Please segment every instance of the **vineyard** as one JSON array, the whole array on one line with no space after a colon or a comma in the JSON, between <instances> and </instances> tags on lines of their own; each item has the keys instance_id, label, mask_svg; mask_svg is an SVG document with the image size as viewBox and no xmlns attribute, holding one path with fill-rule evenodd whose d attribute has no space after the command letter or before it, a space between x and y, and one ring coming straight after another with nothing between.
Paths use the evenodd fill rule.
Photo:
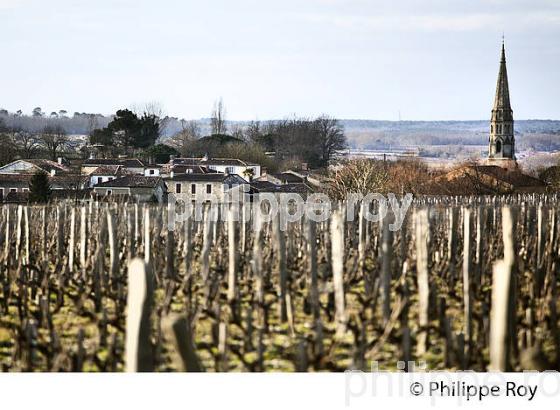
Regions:
<instances>
[{"instance_id":1,"label":"vineyard","mask_svg":"<svg viewBox=\"0 0 560 410\"><path fill-rule=\"evenodd\" d=\"M243 213L241 220L234 221L232 208L207 209L201 221L190 219L168 228L168 208L153 205L63 202L47 206L5 206L0 209L0 363L2 371L154 371L269 372L370 370L374 363L381 369L414 371L413 362L425 364L426 369L461 369L488 370L559 369L560 359L557 288L560 257L558 213L559 198L554 195L520 195L499 197L448 197L415 199L400 230L390 230L391 214L380 223L365 220L366 205L354 207L339 202L328 221L316 222L306 218L289 224L284 231L278 219L250 218L251 212ZM218 221L210 217L213 211L223 213Z\"/></svg>"}]
</instances>

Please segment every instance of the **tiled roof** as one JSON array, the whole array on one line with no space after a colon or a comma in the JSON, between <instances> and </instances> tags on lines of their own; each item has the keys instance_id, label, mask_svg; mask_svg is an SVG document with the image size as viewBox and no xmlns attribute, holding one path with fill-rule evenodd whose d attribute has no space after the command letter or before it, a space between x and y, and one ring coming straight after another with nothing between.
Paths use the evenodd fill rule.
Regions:
<instances>
[{"instance_id":1,"label":"tiled roof","mask_svg":"<svg viewBox=\"0 0 560 410\"><path fill-rule=\"evenodd\" d=\"M46 172L50 172L53 169L58 172L67 172L71 170L66 166L57 162L45 159L26 159L22 161L24 161L28 162L46 171Z\"/></svg>"},{"instance_id":2,"label":"tiled roof","mask_svg":"<svg viewBox=\"0 0 560 410\"><path fill-rule=\"evenodd\" d=\"M503 181L515 187L541 187L545 185L543 181L525 174L517 170L510 170L494 165L477 165L473 166L469 166L469 168L476 172L490 176Z\"/></svg>"},{"instance_id":3,"label":"tiled roof","mask_svg":"<svg viewBox=\"0 0 560 410\"><path fill-rule=\"evenodd\" d=\"M74 184L84 182L88 178L79 174L56 174L53 176L48 175L51 184ZM0 174L0 185L15 183L28 185L34 174Z\"/></svg>"},{"instance_id":4,"label":"tiled roof","mask_svg":"<svg viewBox=\"0 0 560 410\"><path fill-rule=\"evenodd\" d=\"M203 182L223 182L226 178L230 176L222 173L203 173L205 174L199 173L186 173L184 174L174 174L173 178L170 178L170 180L175 181L182 181Z\"/></svg>"},{"instance_id":5,"label":"tiled roof","mask_svg":"<svg viewBox=\"0 0 560 410\"><path fill-rule=\"evenodd\" d=\"M225 166L255 166L259 164L248 163L244 161L239 159L229 158L212 158L208 159L200 158L174 158L171 162L175 165L181 164L182 165L188 165Z\"/></svg>"},{"instance_id":6,"label":"tiled roof","mask_svg":"<svg viewBox=\"0 0 560 410\"><path fill-rule=\"evenodd\" d=\"M103 165L105 166L100 166L93 171L90 175L117 175L122 165Z\"/></svg>"},{"instance_id":7,"label":"tiled roof","mask_svg":"<svg viewBox=\"0 0 560 410\"><path fill-rule=\"evenodd\" d=\"M218 171L210 169L204 166L198 165L175 165L171 167L171 171L172 171L176 174L184 174L189 172L187 171L191 171L190 173L200 174L213 173L217 173Z\"/></svg>"},{"instance_id":8,"label":"tiled roof","mask_svg":"<svg viewBox=\"0 0 560 410\"><path fill-rule=\"evenodd\" d=\"M313 192L313 189L307 185L302 183L291 183L278 185L267 181L256 181L250 183L251 187L257 192L288 193L292 193L307 194Z\"/></svg>"},{"instance_id":9,"label":"tiled roof","mask_svg":"<svg viewBox=\"0 0 560 410\"><path fill-rule=\"evenodd\" d=\"M303 178L292 173L290 173L284 172L286 173L274 174L269 174L274 178L275 178L283 182L284 183L303 183L304 179Z\"/></svg>"},{"instance_id":10,"label":"tiled roof","mask_svg":"<svg viewBox=\"0 0 560 410\"><path fill-rule=\"evenodd\" d=\"M157 177L146 177L138 175L129 175L122 177L118 178L108 181L96 184L94 188L109 188L113 187L118 188L118 187L143 188L141 187L150 188L155 188L161 182L161 178Z\"/></svg>"},{"instance_id":11,"label":"tiled roof","mask_svg":"<svg viewBox=\"0 0 560 410\"><path fill-rule=\"evenodd\" d=\"M47 173L49 173L53 170L58 173L70 172L70 168L57 162L45 159L24 159L20 160L17 160L3 166L2 168L8 167L10 165L19 162L25 162ZM37 170L32 168L27 170L15 170L9 173L26 174L34 174Z\"/></svg>"},{"instance_id":12,"label":"tiled roof","mask_svg":"<svg viewBox=\"0 0 560 410\"><path fill-rule=\"evenodd\" d=\"M119 165L124 166L128 168L142 168L147 165L141 160L136 158L123 158L125 159L117 158L110 158L108 159L87 159L83 162L83 166L114 166Z\"/></svg>"}]
</instances>

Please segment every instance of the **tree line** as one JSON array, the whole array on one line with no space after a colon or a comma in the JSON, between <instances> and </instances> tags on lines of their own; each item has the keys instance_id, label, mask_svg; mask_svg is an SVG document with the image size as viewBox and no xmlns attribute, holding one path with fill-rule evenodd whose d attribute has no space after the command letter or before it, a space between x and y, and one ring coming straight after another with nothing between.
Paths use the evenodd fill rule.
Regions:
<instances>
[{"instance_id":1,"label":"tree line","mask_svg":"<svg viewBox=\"0 0 560 410\"><path fill-rule=\"evenodd\" d=\"M65 110L53 111L49 116L37 106L30 115L25 115L20 111L12 113L0 109L0 139L6 148L0 155L0 162L4 164L16 158L30 158L41 156L55 160L61 152L82 150L81 156L85 157L84 143L88 143L107 157L122 154L151 158L159 162L166 162L170 155L193 156L235 157L244 160L262 163L271 169L280 168L281 164L304 163L311 167L324 167L337 151L348 146L344 129L339 120L324 115L316 118L302 118L296 117L273 121L240 123L227 121L225 103L220 99L215 102L209 118L189 121L166 116L158 104L147 104L140 109L120 109L114 115L107 117L96 114L75 113L71 118ZM80 135L87 135L87 141L68 137L75 132Z\"/></svg>"}]
</instances>

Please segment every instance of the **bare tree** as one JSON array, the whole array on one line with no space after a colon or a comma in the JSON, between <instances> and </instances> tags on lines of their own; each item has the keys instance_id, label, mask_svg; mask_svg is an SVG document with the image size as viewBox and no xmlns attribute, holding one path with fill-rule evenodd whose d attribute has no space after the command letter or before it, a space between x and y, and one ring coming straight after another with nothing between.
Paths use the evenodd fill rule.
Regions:
<instances>
[{"instance_id":1,"label":"bare tree","mask_svg":"<svg viewBox=\"0 0 560 410\"><path fill-rule=\"evenodd\" d=\"M244 127L239 124L233 124L231 128L231 135L235 138L239 139L240 140L244 140Z\"/></svg>"},{"instance_id":2,"label":"bare tree","mask_svg":"<svg viewBox=\"0 0 560 410\"><path fill-rule=\"evenodd\" d=\"M356 193L364 195L375 192L385 192L387 188L390 178L385 165L383 161L372 160L368 159L359 159L345 162L337 169L332 173L332 182L329 191L332 199L345 199L349 193Z\"/></svg>"},{"instance_id":3,"label":"bare tree","mask_svg":"<svg viewBox=\"0 0 560 410\"><path fill-rule=\"evenodd\" d=\"M221 98L215 102L211 115L211 129L213 135L218 134L224 134L227 132L226 119L226 110L222 98Z\"/></svg>"},{"instance_id":4,"label":"bare tree","mask_svg":"<svg viewBox=\"0 0 560 410\"><path fill-rule=\"evenodd\" d=\"M16 127L11 129L8 133L11 140L15 146L17 150L19 155L23 158L32 158L36 152L39 146L39 141L36 134L19 127Z\"/></svg>"},{"instance_id":5,"label":"bare tree","mask_svg":"<svg viewBox=\"0 0 560 410\"><path fill-rule=\"evenodd\" d=\"M182 119L181 124L182 129L172 137L171 137L168 144L175 148L180 152L182 156L187 156L192 143L200 138L201 132L200 127L197 121L193 120L189 121Z\"/></svg>"},{"instance_id":6,"label":"bare tree","mask_svg":"<svg viewBox=\"0 0 560 410\"><path fill-rule=\"evenodd\" d=\"M251 121L247 126L245 130L245 134L246 140L247 140L254 143L260 143L260 140L264 132L265 131L261 125L260 121Z\"/></svg>"},{"instance_id":7,"label":"bare tree","mask_svg":"<svg viewBox=\"0 0 560 410\"><path fill-rule=\"evenodd\" d=\"M340 150L346 148L346 139L344 132L337 119L326 116L321 116L314 121L316 127L318 139L319 148L321 152L321 159L324 164L327 164L336 150Z\"/></svg>"},{"instance_id":8,"label":"bare tree","mask_svg":"<svg viewBox=\"0 0 560 410\"><path fill-rule=\"evenodd\" d=\"M42 145L46 148L51 158L54 162L57 158L57 153L59 149L64 147L68 143L68 139L65 131L63 127L59 125L49 125L44 128L40 136L40 141Z\"/></svg>"}]
</instances>

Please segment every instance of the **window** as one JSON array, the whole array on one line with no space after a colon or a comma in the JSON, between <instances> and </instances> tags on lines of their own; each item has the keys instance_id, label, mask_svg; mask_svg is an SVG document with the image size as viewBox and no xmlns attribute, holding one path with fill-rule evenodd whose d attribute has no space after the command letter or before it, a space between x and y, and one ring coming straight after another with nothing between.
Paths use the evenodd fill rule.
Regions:
<instances>
[{"instance_id":1,"label":"window","mask_svg":"<svg viewBox=\"0 0 560 410\"><path fill-rule=\"evenodd\" d=\"M496 144L496 153L500 153L502 148L502 145L500 141L497 141Z\"/></svg>"},{"instance_id":2,"label":"window","mask_svg":"<svg viewBox=\"0 0 560 410\"><path fill-rule=\"evenodd\" d=\"M178 194L181 193L182 184L178 183L177 183L175 188L175 192Z\"/></svg>"},{"instance_id":3,"label":"window","mask_svg":"<svg viewBox=\"0 0 560 410\"><path fill-rule=\"evenodd\" d=\"M22 192L27 192L30 190L27 188L22 188Z\"/></svg>"},{"instance_id":4,"label":"window","mask_svg":"<svg viewBox=\"0 0 560 410\"><path fill-rule=\"evenodd\" d=\"M111 195L112 194L112 190L110 189L109 188L106 192L106 195Z\"/></svg>"},{"instance_id":5,"label":"window","mask_svg":"<svg viewBox=\"0 0 560 410\"><path fill-rule=\"evenodd\" d=\"M206 192L207 194L211 194L212 192L212 186L211 184L207 184L206 187Z\"/></svg>"},{"instance_id":6,"label":"window","mask_svg":"<svg viewBox=\"0 0 560 410\"><path fill-rule=\"evenodd\" d=\"M191 184L191 192L193 195L196 194L196 184Z\"/></svg>"},{"instance_id":7,"label":"window","mask_svg":"<svg viewBox=\"0 0 560 410\"><path fill-rule=\"evenodd\" d=\"M150 169L149 172L150 175L154 175L155 174L155 170L154 169Z\"/></svg>"},{"instance_id":8,"label":"window","mask_svg":"<svg viewBox=\"0 0 560 410\"><path fill-rule=\"evenodd\" d=\"M0 188L0 200L2 200L4 196L4 188Z\"/></svg>"},{"instance_id":9,"label":"window","mask_svg":"<svg viewBox=\"0 0 560 410\"><path fill-rule=\"evenodd\" d=\"M234 167L230 166L226 167L226 173L231 174L235 173L234 172Z\"/></svg>"},{"instance_id":10,"label":"window","mask_svg":"<svg viewBox=\"0 0 560 410\"><path fill-rule=\"evenodd\" d=\"M17 192L17 188L10 188L10 192Z\"/></svg>"}]
</instances>

